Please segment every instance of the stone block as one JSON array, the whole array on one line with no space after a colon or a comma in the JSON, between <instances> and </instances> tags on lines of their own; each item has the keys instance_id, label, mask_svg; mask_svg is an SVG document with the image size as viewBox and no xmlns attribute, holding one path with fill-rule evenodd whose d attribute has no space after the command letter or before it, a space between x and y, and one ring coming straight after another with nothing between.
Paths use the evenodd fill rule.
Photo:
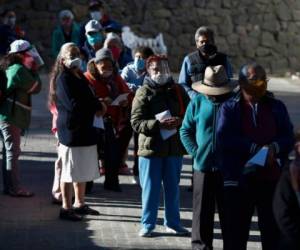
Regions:
<instances>
[{"instance_id":1,"label":"stone block","mask_svg":"<svg viewBox=\"0 0 300 250\"><path fill-rule=\"evenodd\" d=\"M274 46L276 43L274 36L272 33L265 31L262 33L262 37L261 44L266 47L274 47Z\"/></svg>"}]
</instances>

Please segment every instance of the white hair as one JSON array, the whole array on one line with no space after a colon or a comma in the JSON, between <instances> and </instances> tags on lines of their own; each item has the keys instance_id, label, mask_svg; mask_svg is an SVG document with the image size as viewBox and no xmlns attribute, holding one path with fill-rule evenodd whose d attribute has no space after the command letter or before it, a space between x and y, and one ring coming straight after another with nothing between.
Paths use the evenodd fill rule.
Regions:
<instances>
[{"instance_id":1,"label":"white hair","mask_svg":"<svg viewBox=\"0 0 300 250\"><path fill-rule=\"evenodd\" d=\"M59 12L59 20L61 21L64 17L68 17L72 19L73 21L74 17L73 13L69 10L63 10Z\"/></svg>"}]
</instances>

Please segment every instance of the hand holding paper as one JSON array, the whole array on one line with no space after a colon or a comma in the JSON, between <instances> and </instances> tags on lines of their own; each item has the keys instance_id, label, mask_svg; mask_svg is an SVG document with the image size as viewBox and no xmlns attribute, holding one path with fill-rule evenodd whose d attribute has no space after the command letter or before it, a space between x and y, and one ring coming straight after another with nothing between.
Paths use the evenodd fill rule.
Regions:
<instances>
[{"instance_id":1,"label":"hand holding paper","mask_svg":"<svg viewBox=\"0 0 300 250\"><path fill-rule=\"evenodd\" d=\"M164 111L155 115L155 117L158 121L162 122L162 124L166 123L167 124L168 119L172 119L172 118L171 114L169 110L165 110L167 111ZM167 140L169 138L173 135L176 134L177 130L175 128L167 129L167 125L166 128L161 128L160 131L161 135L163 139L163 140Z\"/></svg>"},{"instance_id":2,"label":"hand holding paper","mask_svg":"<svg viewBox=\"0 0 300 250\"><path fill-rule=\"evenodd\" d=\"M121 103L125 101L127 101L127 96L128 98L129 93L125 93L120 95L110 104L113 106L119 106L120 104Z\"/></svg>"}]
</instances>

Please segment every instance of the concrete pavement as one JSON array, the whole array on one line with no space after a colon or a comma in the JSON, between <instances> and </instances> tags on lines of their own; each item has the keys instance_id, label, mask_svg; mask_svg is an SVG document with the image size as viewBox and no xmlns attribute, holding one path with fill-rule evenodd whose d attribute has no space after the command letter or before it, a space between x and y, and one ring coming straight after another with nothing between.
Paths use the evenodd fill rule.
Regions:
<instances>
[{"instance_id":1,"label":"concrete pavement","mask_svg":"<svg viewBox=\"0 0 300 250\"><path fill-rule=\"evenodd\" d=\"M161 205L156 233L153 238L141 238L137 236L140 226L141 201L140 197L141 191L137 185L133 184L131 176L121 176L122 193L107 192L103 188L103 176L98 180L95 186L93 194L87 197L88 204L100 212L101 216L89 216L82 222L77 223L60 221L58 217L59 206L51 205L51 188L53 177L53 167L56 156L55 145L55 140L50 133L51 117L46 107L47 91L47 78L44 77L44 87L42 93L34 98L33 102L34 106L32 124L30 131L22 140L22 153L20 160L22 183L37 194L32 199L11 198L0 194L0 250L30 250L75 249L81 250L88 249L184 249L190 249L190 237L177 237L164 233L163 220L163 203ZM298 102L300 94L300 83L280 78L273 78L269 85L277 96L285 101L292 118L298 128L300 124ZM191 160L185 157L180 186L181 190L181 216L183 225L191 230L192 206L192 193L187 191L191 174ZM261 249L257 221L254 216L248 249ZM222 246L220 226L216 216L215 229L215 236L214 245L220 250ZM132 168L132 147L130 147L128 165Z\"/></svg>"}]
</instances>

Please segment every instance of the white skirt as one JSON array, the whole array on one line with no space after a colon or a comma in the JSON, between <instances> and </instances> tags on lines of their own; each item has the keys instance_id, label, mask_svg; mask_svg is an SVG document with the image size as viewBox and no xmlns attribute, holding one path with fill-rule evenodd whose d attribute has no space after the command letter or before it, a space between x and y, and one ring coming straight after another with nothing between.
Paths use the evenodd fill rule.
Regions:
<instances>
[{"instance_id":1,"label":"white skirt","mask_svg":"<svg viewBox=\"0 0 300 250\"><path fill-rule=\"evenodd\" d=\"M97 145L90 146L78 147L68 147L64 145L60 144L58 148L58 154L61 158L62 162L62 167L61 182L67 182L65 183L76 182L86 182L94 180L100 177L99 169L99 165L97 151Z\"/></svg>"}]
</instances>

